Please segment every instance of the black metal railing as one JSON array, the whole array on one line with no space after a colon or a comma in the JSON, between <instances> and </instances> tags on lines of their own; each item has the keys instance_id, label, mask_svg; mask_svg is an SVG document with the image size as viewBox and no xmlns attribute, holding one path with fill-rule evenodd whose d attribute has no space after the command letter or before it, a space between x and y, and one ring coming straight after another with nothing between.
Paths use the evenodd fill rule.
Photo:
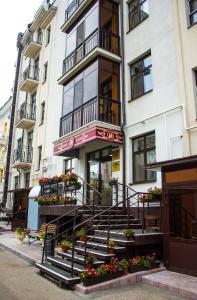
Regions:
<instances>
[{"instance_id":1,"label":"black metal railing","mask_svg":"<svg viewBox=\"0 0 197 300\"><path fill-rule=\"evenodd\" d=\"M95 97L76 109L64 116L60 120L60 136L63 136L91 122L96 120L115 125L120 126L120 111L121 109L120 102L118 101L103 97Z\"/></svg>"},{"instance_id":2,"label":"black metal railing","mask_svg":"<svg viewBox=\"0 0 197 300\"><path fill-rule=\"evenodd\" d=\"M89 35L82 43L82 44L77 47L71 54L64 59L63 64L63 74L67 73L70 70L95 48L97 47L101 47L101 48L114 54L119 55L120 53L119 48L120 50L119 43L119 37L118 35L104 29L97 29Z\"/></svg>"},{"instance_id":3,"label":"black metal railing","mask_svg":"<svg viewBox=\"0 0 197 300\"><path fill-rule=\"evenodd\" d=\"M68 7L65 12L65 22L68 21L68 20L74 13L78 8L84 0L75 0L71 2L71 3Z\"/></svg>"},{"instance_id":4,"label":"black metal railing","mask_svg":"<svg viewBox=\"0 0 197 300\"><path fill-rule=\"evenodd\" d=\"M19 122L23 119L36 120L36 105L34 104L27 104L26 102L24 103L19 107L21 108L17 111L16 122L17 123Z\"/></svg>"},{"instance_id":5,"label":"black metal railing","mask_svg":"<svg viewBox=\"0 0 197 300\"><path fill-rule=\"evenodd\" d=\"M22 74L21 83L22 83L28 79L30 79L38 81L39 79L39 68L37 66L33 66L32 65L28 66Z\"/></svg>"},{"instance_id":6,"label":"black metal railing","mask_svg":"<svg viewBox=\"0 0 197 300\"><path fill-rule=\"evenodd\" d=\"M103 211L102 206L96 205L96 211L95 208L95 201L88 202L88 204L84 204L72 211L75 215L72 220L73 222L72 226L68 230L68 226L66 226L66 230L60 232L55 236L52 237L48 240L54 240L56 245L62 236L66 237L68 240L72 241L73 246L72 247L71 275L74 276L74 260L75 246L78 236L78 231L80 228L84 228L88 235L93 229L93 221L96 220L98 226L105 223L107 231L106 241L110 239L111 231L110 233L111 225L110 221L111 219L111 213L113 214L114 209L119 208L123 209L123 210L127 216L128 229L130 225L130 217L134 215L137 209L138 220L142 225L142 233L144 233L144 214L145 206L140 200L148 193L141 193L137 192L128 186L118 183L113 186L115 194L115 204L104 210ZM88 208L91 213L91 215L88 219L77 224L77 212ZM57 224L61 223L61 227L68 224L69 221L64 222L66 223L61 222L64 218L70 214L70 212L54 220L47 224L45 232L47 236L47 229L50 224ZM47 253L46 255L45 250L47 239L45 239L42 256L42 264L46 258L47 260ZM84 243L84 265L87 255L87 238ZM149 214L149 209L146 208L146 214L150 215ZM160 231L161 229L161 218L160 220ZM161 200L160 202L160 208L161 206ZM135 212L133 214L133 208ZM92 240L90 238L88 241ZM139 211L142 210L142 213Z\"/></svg>"},{"instance_id":7,"label":"black metal railing","mask_svg":"<svg viewBox=\"0 0 197 300\"><path fill-rule=\"evenodd\" d=\"M14 160L15 164L17 162L32 163L32 157L33 151L32 147L28 146L22 146L14 150Z\"/></svg>"}]
</instances>

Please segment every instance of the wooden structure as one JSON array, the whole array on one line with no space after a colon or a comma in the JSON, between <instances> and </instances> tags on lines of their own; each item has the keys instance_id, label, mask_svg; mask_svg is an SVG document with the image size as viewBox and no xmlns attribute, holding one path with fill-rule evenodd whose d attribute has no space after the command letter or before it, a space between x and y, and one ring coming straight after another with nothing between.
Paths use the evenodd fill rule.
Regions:
<instances>
[{"instance_id":1,"label":"wooden structure","mask_svg":"<svg viewBox=\"0 0 197 300\"><path fill-rule=\"evenodd\" d=\"M11 190L7 192L9 193L13 193L13 203L12 222L12 229L14 232L16 228L19 227L26 228L27 226L28 205L28 196L31 189L32 188L23 188L21 189Z\"/></svg>"},{"instance_id":2,"label":"wooden structure","mask_svg":"<svg viewBox=\"0 0 197 300\"><path fill-rule=\"evenodd\" d=\"M164 234L164 262L167 268L174 271L181 272L197 276L197 261L196 257L197 251L197 156L188 157L156 163L147 166L148 169L161 170L162 174L162 186L163 190L162 209L162 230Z\"/></svg>"}]
</instances>

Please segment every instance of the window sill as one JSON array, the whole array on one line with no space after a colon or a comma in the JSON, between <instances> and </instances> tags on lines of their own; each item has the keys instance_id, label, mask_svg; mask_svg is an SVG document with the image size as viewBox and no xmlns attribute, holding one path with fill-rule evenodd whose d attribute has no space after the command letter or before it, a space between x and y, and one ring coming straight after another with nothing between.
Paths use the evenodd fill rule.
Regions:
<instances>
[{"instance_id":1,"label":"window sill","mask_svg":"<svg viewBox=\"0 0 197 300\"><path fill-rule=\"evenodd\" d=\"M132 28L127 31L126 34L128 34L135 29L141 24L149 18L149 16L148 16L145 18L139 23Z\"/></svg>"},{"instance_id":2,"label":"window sill","mask_svg":"<svg viewBox=\"0 0 197 300\"><path fill-rule=\"evenodd\" d=\"M154 91L153 90L152 88L151 90L150 90L145 93L141 95L136 97L129 100L128 99L128 103L129 103L142 97Z\"/></svg>"}]
</instances>

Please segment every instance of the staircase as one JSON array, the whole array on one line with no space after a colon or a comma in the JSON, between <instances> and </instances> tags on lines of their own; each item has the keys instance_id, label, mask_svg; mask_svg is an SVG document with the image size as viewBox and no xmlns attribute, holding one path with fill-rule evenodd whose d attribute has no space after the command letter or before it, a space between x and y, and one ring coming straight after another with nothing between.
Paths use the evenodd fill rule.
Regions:
<instances>
[{"instance_id":1,"label":"staircase","mask_svg":"<svg viewBox=\"0 0 197 300\"><path fill-rule=\"evenodd\" d=\"M113 206L91 206L83 205L76 209L76 216L80 214L82 217L81 222L73 227L72 235L66 238L73 241L73 249L67 252L62 252L60 248L56 247L54 256L46 256L44 252L45 247L44 245L42 261L40 263L36 263L36 267L40 270L41 274L46 275L55 280L61 285L73 286L81 281L80 274L86 270L86 257L90 255L95 257L94 266L100 265L104 263L110 262L111 258L115 256L120 257L127 257L130 249L136 245L145 243L147 242L142 242L143 230L143 222L131 215L131 209L132 205L129 201L139 194L132 191L132 196L127 196L126 200L119 201ZM126 228L131 228L136 232L134 240L129 241L128 239L124 237L123 230ZM79 241L77 235L77 231L81 228L85 228L88 234L86 241ZM106 240L112 239L115 243L114 254L110 254ZM49 223L55 223L61 218L66 217L64 215ZM158 243L159 234L154 243ZM53 238L57 240L60 234ZM137 200L138 206L139 204L139 200ZM129 206L129 210L125 206Z\"/></svg>"}]
</instances>

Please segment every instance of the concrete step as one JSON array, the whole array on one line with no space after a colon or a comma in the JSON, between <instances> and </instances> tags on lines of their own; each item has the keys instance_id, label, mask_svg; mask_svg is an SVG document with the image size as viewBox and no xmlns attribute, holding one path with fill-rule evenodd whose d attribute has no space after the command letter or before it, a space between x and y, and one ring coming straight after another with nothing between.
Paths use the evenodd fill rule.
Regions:
<instances>
[{"instance_id":1,"label":"concrete step","mask_svg":"<svg viewBox=\"0 0 197 300\"><path fill-rule=\"evenodd\" d=\"M92 255L99 259L106 261L108 259L112 259L110 258L114 256L114 254L109 254L106 252L101 251L96 249L88 248L87 247L86 252L88 255ZM84 247L76 246L75 249L78 253L80 253L84 254L85 252Z\"/></svg>"},{"instance_id":2,"label":"concrete step","mask_svg":"<svg viewBox=\"0 0 197 300\"><path fill-rule=\"evenodd\" d=\"M126 239L124 236L121 238L117 237L113 237L110 233L110 239L111 239L117 244L115 245L130 246L135 245L135 240L131 240L131 241ZM100 243L105 243L107 239L106 240L107 236L90 235L87 237L93 241L102 242Z\"/></svg>"},{"instance_id":3,"label":"concrete step","mask_svg":"<svg viewBox=\"0 0 197 300\"><path fill-rule=\"evenodd\" d=\"M69 260L58 257L47 257L47 261L49 262L54 266L58 267L67 271L71 272L72 264L73 263ZM74 273L80 275L82 272L86 270L87 269L83 266L74 262L73 267Z\"/></svg>"},{"instance_id":4,"label":"concrete step","mask_svg":"<svg viewBox=\"0 0 197 300\"><path fill-rule=\"evenodd\" d=\"M81 280L79 276L73 276L72 278L71 273L70 273L62 269L52 265L48 263L36 263L35 266L41 271L41 275L42 273L46 274L52 278L59 281L61 283L63 283L67 285L73 285L79 283Z\"/></svg>"},{"instance_id":5,"label":"concrete step","mask_svg":"<svg viewBox=\"0 0 197 300\"><path fill-rule=\"evenodd\" d=\"M135 229L139 229L142 228L142 224L140 223L135 224L135 223L126 224L128 223L122 223L120 224L110 224L109 226L110 230L115 229L124 229L128 227L133 229L137 228ZM103 230L108 228L108 224L93 224L92 227L94 229L103 229Z\"/></svg>"},{"instance_id":6,"label":"concrete step","mask_svg":"<svg viewBox=\"0 0 197 300\"><path fill-rule=\"evenodd\" d=\"M72 260L72 253L71 251L69 252L56 251L57 255L65 258L69 260ZM75 251L74 256L74 261L82 265L84 264L84 256L76 253ZM104 261L102 260L94 260L96 261L92 264L96 266L97 265L104 264Z\"/></svg>"},{"instance_id":7,"label":"concrete step","mask_svg":"<svg viewBox=\"0 0 197 300\"><path fill-rule=\"evenodd\" d=\"M122 217L120 218L114 218L110 219L110 223L116 224L117 223L125 224L125 223L127 220L127 218L122 218ZM105 224L108 224L108 220L103 219L103 217L102 215L100 219L93 219L93 221L91 222L98 224L101 222ZM133 224L139 224L139 220L137 219L130 218L129 222L130 221Z\"/></svg>"},{"instance_id":8,"label":"concrete step","mask_svg":"<svg viewBox=\"0 0 197 300\"><path fill-rule=\"evenodd\" d=\"M107 251L108 249L108 245L104 243L100 243L88 241L87 242L86 244L88 248L99 249L97 250ZM126 248L121 246L116 246L114 247L115 253L125 252ZM77 245L80 245L80 247L85 245L85 242L83 241L77 241Z\"/></svg>"}]
</instances>

